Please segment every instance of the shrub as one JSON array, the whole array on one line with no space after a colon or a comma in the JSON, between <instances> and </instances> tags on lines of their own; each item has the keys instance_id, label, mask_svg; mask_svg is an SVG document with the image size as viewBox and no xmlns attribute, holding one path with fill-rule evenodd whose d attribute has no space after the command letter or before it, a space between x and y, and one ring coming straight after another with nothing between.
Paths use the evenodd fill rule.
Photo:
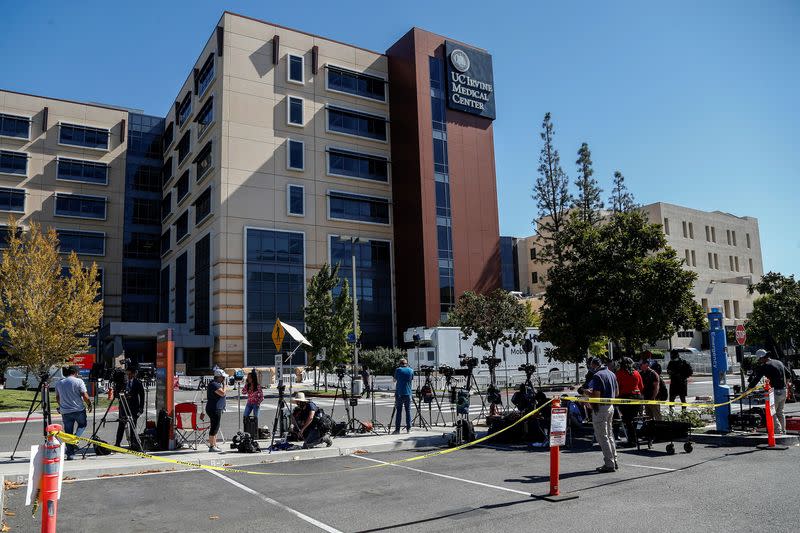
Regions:
<instances>
[{"instance_id":1,"label":"shrub","mask_svg":"<svg viewBox=\"0 0 800 533\"><path fill-rule=\"evenodd\" d=\"M407 356L406 352L397 348L393 348L377 347L379 348L363 350L359 352L359 364L363 365L366 364L369 368L372 375L392 375L400 359Z\"/></svg>"}]
</instances>

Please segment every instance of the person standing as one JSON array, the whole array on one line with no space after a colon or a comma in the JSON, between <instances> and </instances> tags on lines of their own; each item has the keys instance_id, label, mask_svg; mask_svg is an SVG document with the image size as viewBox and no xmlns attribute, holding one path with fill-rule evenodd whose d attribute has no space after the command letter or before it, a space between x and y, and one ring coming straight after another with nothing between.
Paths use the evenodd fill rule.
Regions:
<instances>
[{"instance_id":1,"label":"person standing","mask_svg":"<svg viewBox=\"0 0 800 533\"><path fill-rule=\"evenodd\" d=\"M59 413L62 417L62 422L66 433L81 436L87 426L87 410L92 411L92 403L83 380L75 376L78 367L71 366L63 369L64 378L55 385ZM72 460L77 449L75 444L66 444L66 460Z\"/></svg>"},{"instance_id":2,"label":"person standing","mask_svg":"<svg viewBox=\"0 0 800 533\"><path fill-rule=\"evenodd\" d=\"M643 359L640 363L640 374L643 386L642 393L643 400L649 400L653 401L658 400L660 384L659 375L651 368L649 359ZM644 405L644 411L646 415L654 420L662 420L660 405L654 404Z\"/></svg>"},{"instance_id":3,"label":"person standing","mask_svg":"<svg viewBox=\"0 0 800 533\"><path fill-rule=\"evenodd\" d=\"M360 373L363 385L363 396L365 399L370 397L372 390L371 374L367 364L363 364Z\"/></svg>"},{"instance_id":4,"label":"person standing","mask_svg":"<svg viewBox=\"0 0 800 533\"><path fill-rule=\"evenodd\" d=\"M206 413L209 417L210 424L208 442L209 448L209 452L220 452L221 450L217 445L217 441L216 436L219 430L222 414L225 408L226 402L226 390L225 381L227 376L222 369L218 368L214 370L214 379L208 384L207 393Z\"/></svg>"},{"instance_id":5,"label":"person standing","mask_svg":"<svg viewBox=\"0 0 800 533\"><path fill-rule=\"evenodd\" d=\"M403 408L405 409L406 431L411 432L411 414L410 410L412 389L412 383L414 376L414 371L408 366L406 358L399 361L399 367L394 371L395 391L395 408L396 412L395 419L395 429L393 434L399 434L401 421L401 416Z\"/></svg>"},{"instance_id":6,"label":"person standing","mask_svg":"<svg viewBox=\"0 0 800 533\"><path fill-rule=\"evenodd\" d=\"M642 392L643 386L642 379L638 371L633 368L633 360L629 357L624 357L620 362L620 367L616 374L618 385L618 396L625 399L638 400L642 400ZM625 404L619 406L619 412L625 428L627 439L627 446L634 446L637 444L635 430L635 418L639 415L640 409L640 404Z\"/></svg>"},{"instance_id":7,"label":"person standing","mask_svg":"<svg viewBox=\"0 0 800 533\"><path fill-rule=\"evenodd\" d=\"M120 404L118 426L116 436L115 446L120 447L125 430L130 420L132 431L136 431L138 419L144 411L145 401L144 389L143 385L137 376L137 369L134 367L128 367L126 371L126 376L125 391L120 391L120 395L125 395L125 405ZM129 435L128 442L132 447L136 441L135 435Z\"/></svg>"},{"instance_id":8,"label":"person standing","mask_svg":"<svg viewBox=\"0 0 800 533\"><path fill-rule=\"evenodd\" d=\"M243 391L247 396L247 400L244 411L243 417L246 418L252 415L257 419L259 414L260 406L263 401L263 392L259 383L257 374L254 369L247 374L244 386Z\"/></svg>"},{"instance_id":9,"label":"person standing","mask_svg":"<svg viewBox=\"0 0 800 533\"><path fill-rule=\"evenodd\" d=\"M785 434L786 428L786 423L784 411L787 393L786 382L786 377L788 373L782 362L778 360L771 359L768 352L763 349L759 349L756 353L759 363L755 368L748 384L748 388L752 388L760 381L763 376L769 379L770 385L774 391L775 415L774 414L775 434Z\"/></svg>"},{"instance_id":10,"label":"person standing","mask_svg":"<svg viewBox=\"0 0 800 533\"><path fill-rule=\"evenodd\" d=\"M688 391L688 380L693 374L693 370L691 364L681 358L678 350L672 350L670 354L671 359L667 366L667 372L670 378L669 393L669 401L673 402L676 398L680 398L681 402L685 403ZM686 411L686 406L682 406L682 410ZM672 405L669 410L672 411Z\"/></svg>"},{"instance_id":11,"label":"person standing","mask_svg":"<svg viewBox=\"0 0 800 533\"><path fill-rule=\"evenodd\" d=\"M618 469L616 444L613 435L613 424L614 410L613 405L607 404L592 403L593 416L592 420L595 436L603 453L604 465L595 469L599 472L613 472ZM587 394L594 398L601 398L612 399L618 397L618 385L616 376L596 357L591 357L588 362L590 368L594 373L586 389Z\"/></svg>"}]
</instances>

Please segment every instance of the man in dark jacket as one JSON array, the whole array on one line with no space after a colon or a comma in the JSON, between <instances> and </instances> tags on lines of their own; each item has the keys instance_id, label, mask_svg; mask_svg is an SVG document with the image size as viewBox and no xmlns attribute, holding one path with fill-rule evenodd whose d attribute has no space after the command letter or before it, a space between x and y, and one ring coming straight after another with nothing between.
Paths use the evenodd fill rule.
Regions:
<instances>
[{"instance_id":1,"label":"man in dark jacket","mask_svg":"<svg viewBox=\"0 0 800 533\"><path fill-rule=\"evenodd\" d=\"M119 418L115 444L119 448L129 420L131 423L131 427L134 432L139 418L143 412L145 404L145 398L143 385L137 376L137 370L133 367L129 367L126 372L126 378L125 390L120 392L121 398L124 394L124 400L120 399ZM135 435L129 434L128 440L132 446L136 440Z\"/></svg>"},{"instance_id":2,"label":"man in dark jacket","mask_svg":"<svg viewBox=\"0 0 800 533\"><path fill-rule=\"evenodd\" d=\"M756 353L759 364L754 368L753 373L749 381L748 388L752 388L764 377L768 378L771 386L774 390L775 416L774 414L775 434L784 434L786 429L786 422L784 412L784 408L787 394L786 379L788 373L782 362L778 360L774 360L769 357L769 352L760 348Z\"/></svg>"},{"instance_id":3,"label":"man in dark jacket","mask_svg":"<svg viewBox=\"0 0 800 533\"><path fill-rule=\"evenodd\" d=\"M670 377L669 396L669 401L672 402L679 397L681 401L685 403L688 390L688 380L693 374L693 370L691 364L681 358L678 350L673 350L670 354L671 361L667 364L667 372ZM685 405L681 409L686 410ZM672 405L669 409L672 410Z\"/></svg>"},{"instance_id":4,"label":"man in dark jacket","mask_svg":"<svg viewBox=\"0 0 800 533\"><path fill-rule=\"evenodd\" d=\"M643 384L643 388L642 395L644 400L657 400L658 396L660 383L659 375L651 368L649 359L643 359L640 363L640 374ZM645 414L655 420L662 420L660 405L644 405Z\"/></svg>"}]
</instances>

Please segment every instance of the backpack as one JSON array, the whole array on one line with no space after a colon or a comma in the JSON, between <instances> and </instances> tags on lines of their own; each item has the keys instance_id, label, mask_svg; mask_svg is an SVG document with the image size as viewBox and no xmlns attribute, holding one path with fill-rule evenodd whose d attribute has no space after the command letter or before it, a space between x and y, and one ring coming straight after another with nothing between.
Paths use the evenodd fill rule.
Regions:
<instances>
[{"instance_id":1,"label":"backpack","mask_svg":"<svg viewBox=\"0 0 800 533\"><path fill-rule=\"evenodd\" d=\"M687 379L693 375L693 369L691 365L688 361L683 360L682 371L683 369L683 374Z\"/></svg>"},{"instance_id":2,"label":"backpack","mask_svg":"<svg viewBox=\"0 0 800 533\"><path fill-rule=\"evenodd\" d=\"M240 453L256 453L261 451L258 442L252 437L250 433L241 432L237 432L232 439L231 448L236 450Z\"/></svg>"},{"instance_id":3,"label":"backpack","mask_svg":"<svg viewBox=\"0 0 800 533\"><path fill-rule=\"evenodd\" d=\"M319 408L316 412L315 417L315 424L321 435L324 435L333 431L335 424L333 420L329 415L325 413L323 409Z\"/></svg>"},{"instance_id":4,"label":"backpack","mask_svg":"<svg viewBox=\"0 0 800 533\"><path fill-rule=\"evenodd\" d=\"M464 418L456 421L456 430L450 437L448 444L451 448L466 443L474 441L476 437L474 427L472 423L469 419ZM461 439L458 439L459 431Z\"/></svg>"},{"instance_id":5,"label":"backpack","mask_svg":"<svg viewBox=\"0 0 800 533\"><path fill-rule=\"evenodd\" d=\"M659 374L659 390L657 396L657 400L662 401L666 401L668 398L668 392L667 385L663 379Z\"/></svg>"}]
</instances>

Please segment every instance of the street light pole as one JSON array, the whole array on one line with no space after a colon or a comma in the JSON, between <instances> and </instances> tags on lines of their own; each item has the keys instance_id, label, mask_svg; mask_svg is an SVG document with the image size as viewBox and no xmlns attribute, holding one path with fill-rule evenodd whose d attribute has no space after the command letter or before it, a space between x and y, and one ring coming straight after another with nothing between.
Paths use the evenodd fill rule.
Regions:
<instances>
[{"instance_id":1,"label":"street light pole","mask_svg":"<svg viewBox=\"0 0 800 533\"><path fill-rule=\"evenodd\" d=\"M353 311L353 330L355 342L354 343L354 376L358 369L358 340L357 329L358 307L356 285L356 263L355 244L359 242L358 238L352 237L351 240L351 252L352 274L352 289Z\"/></svg>"}]
</instances>

